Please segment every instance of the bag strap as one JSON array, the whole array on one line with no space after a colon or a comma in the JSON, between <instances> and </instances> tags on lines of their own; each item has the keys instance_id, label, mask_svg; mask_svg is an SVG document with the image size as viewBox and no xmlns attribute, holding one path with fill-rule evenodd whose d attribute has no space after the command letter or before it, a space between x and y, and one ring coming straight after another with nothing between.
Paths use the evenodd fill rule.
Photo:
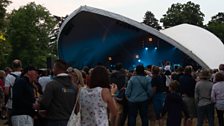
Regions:
<instances>
[{"instance_id":1,"label":"bag strap","mask_svg":"<svg viewBox=\"0 0 224 126\"><path fill-rule=\"evenodd\" d=\"M72 111L72 116L75 112L75 111L77 104L79 100L80 92L81 89L79 87L76 99L75 104Z\"/></svg>"},{"instance_id":2,"label":"bag strap","mask_svg":"<svg viewBox=\"0 0 224 126\"><path fill-rule=\"evenodd\" d=\"M9 89L10 87L9 92L9 99L12 100L13 98L13 88L12 90L14 83L15 85L16 79L17 81L20 76L19 76L15 74L11 73L9 74L15 78L15 79L12 86L10 83Z\"/></svg>"},{"instance_id":3,"label":"bag strap","mask_svg":"<svg viewBox=\"0 0 224 126\"><path fill-rule=\"evenodd\" d=\"M148 94L147 87L144 86L140 79L137 77L137 79L139 82L141 86L145 91L148 97L150 98L150 94ZM146 76L144 79L146 86L147 86L146 81Z\"/></svg>"},{"instance_id":4,"label":"bag strap","mask_svg":"<svg viewBox=\"0 0 224 126\"><path fill-rule=\"evenodd\" d=\"M147 89L144 85L143 87L143 84L139 78L137 76L137 79L139 82L141 86L145 91L147 94ZM146 79L145 77L144 80Z\"/></svg>"}]
</instances>

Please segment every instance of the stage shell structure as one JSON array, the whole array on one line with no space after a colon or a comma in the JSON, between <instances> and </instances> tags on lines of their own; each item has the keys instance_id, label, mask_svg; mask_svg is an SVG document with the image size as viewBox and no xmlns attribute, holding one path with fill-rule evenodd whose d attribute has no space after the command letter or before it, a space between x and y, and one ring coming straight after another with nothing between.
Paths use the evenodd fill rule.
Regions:
<instances>
[{"instance_id":1,"label":"stage shell structure","mask_svg":"<svg viewBox=\"0 0 224 126\"><path fill-rule=\"evenodd\" d=\"M100 63L105 64L111 67L118 62L122 62L126 68L131 69L135 67L135 65L140 63L146 65L156 65L161 66L164 61L169 61L173 64L182 65L187 65L192 64L197 65L203 68L211 68L209 69L217 68L219 64L224 63L224 45L217 37L208 31L197 26L187 24L183 24L159 31L151 27L120 15L100 9L87 6L81 6L67 17L60 28L58 38L58 52L59 58L64 60L74 67L81 68L84 66L94 66Z\"/></svg>"}]
</instances>

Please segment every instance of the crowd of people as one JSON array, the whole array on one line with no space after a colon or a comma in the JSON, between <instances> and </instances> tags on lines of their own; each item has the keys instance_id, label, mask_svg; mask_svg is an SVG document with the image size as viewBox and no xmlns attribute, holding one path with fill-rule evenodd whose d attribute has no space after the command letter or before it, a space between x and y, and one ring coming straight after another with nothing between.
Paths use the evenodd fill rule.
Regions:
<instances>
[{"instance_id":1,"label":"crowd of people","mask_svg":"<svg viewBox=\"0 0 224 126\"><path fill-rule=\"evenodd\" d=\"M137 65L135 69L130 71L123 68L122 63L117 63L114 70L109 69L102 65L97 65L93 68L85 67L81 70L72 67L62 60L55 61L51 72L42 71L33 66L22 67L22 62L16 58L12 63L12 66L0 71L0 110L1 118L7 119L6 123L10 126L67 126L73 110L75 114L80 113L81 117L79 118L81 126L136 126L136 119L139 114L142 126L181 126L182 122L184 126L202 126L207 121L209 126L214 126L214 120L215 114L217 114L219 126L224 126L224 64L220 64L219 69L215 70L204 69L194 70L192 66L179 67L173 70L169 62L165 67Z\"/></svg>"}]
</instances>

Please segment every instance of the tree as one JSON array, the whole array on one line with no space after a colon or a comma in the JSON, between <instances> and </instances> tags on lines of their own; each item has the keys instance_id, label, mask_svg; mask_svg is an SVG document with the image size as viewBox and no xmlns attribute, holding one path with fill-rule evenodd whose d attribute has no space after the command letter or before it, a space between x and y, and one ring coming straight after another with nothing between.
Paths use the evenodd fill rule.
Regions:
<instances>
[{"instance_id":1,"label":"tree","mask_svg":"<svg viewBox=\"0 0 224 126\"><path fill-rule=\"evenodd\" d=\"M5 25L4 21L6 12L6 8L11 2L8 0L0 0L0 31L3 31L3 29Z\"/></svg>"},{"instance_id":2,"label":"tree","mask_svg":"<svg viewBox=\"0 0 224 126\"><path fill-rule=\"evenodd\" d=\"M0 32L0 66L1 68L0 69L6 67L8 59L8 57L11 51L11 45L6 39L3 33Z\"/></svg>"},{"instance_id":3,"label":"tree","mask_svg":"<svg viewBox=\"0 0 224 126\"><path fill-rule=\"evenodd\" d=\"M9 17L9 24L7 29L7 33L8 39L11 43L12 47L11 60L15 58L18 58L22 60L22 61L25 66L30 64L34 65L38 67L46 67L46 58L47 58L50 51L48 48L48 44L50 41L49 35L50 33L53 29L55 25L55 22L49 12L46 8L40 5L36 5L33 1L25 6L22 7L17 10L13 10L10 16Z\"/></svg>"},{"instance_id":4,"label":"tree","mask_svg":"<svg viewBox=\"0 0 224 126\"><path fill-rule=\"evenodd\" d=\"M144 18L143 23L154 28L158 30L162 29L162 28L159 24L157 19L155 17L153 13L149 11L148 10L145 14Z\"/></svg>"},{"instance_id":5,"label":"tree","mask_svg":"<svg viewBox=\"0 0 224 126\"><path fill-rule=\"evenodd\" d=\"M219 12L218 14L212 17L211 22L210 20L207 26L207 29L213 33L220 38L220 39L224 44L224 12Z\"/></svg>"},{"instance_id":6,"label":"tree","mask_svg":"<svg viewBox=\"0 0 224 126\"><path fill-rule=\"evenodd\" d=\"M172 26L178 25L184 23L186 23L196 25L202 27L203 25L204 18L204 14L200 11L200 5L192 3L190 1L185 4L179 4L181 3L173 4L172 3L171 8L168 8L168 11L163 16L163 18L159 21L163 23L164 28L168 28Z\"/></svg>"},{"instance_id":7,"label":"tree","mask_svg":"<svg viewBox=\"0 0 224 126\"><path fill-rule=\"evenodd\" d=\"M5 30L6 22L5 18L6 16L6 7L12 2L8 0L0 0L0 67L2 67L2 68L6 66L7 62L8 56L11 50L11 46L9 42L6 40L5 33L4 33L6 29Z\"/></svg>"}]
</instances>

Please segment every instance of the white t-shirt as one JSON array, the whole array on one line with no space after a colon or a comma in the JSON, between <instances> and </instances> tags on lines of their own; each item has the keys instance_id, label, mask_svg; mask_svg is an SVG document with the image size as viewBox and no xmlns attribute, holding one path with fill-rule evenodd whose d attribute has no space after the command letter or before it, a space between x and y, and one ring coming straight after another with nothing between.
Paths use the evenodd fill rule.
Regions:
<instances>
[{"instance_id":1,"label":"white t-shirt","mask_svg":"<svg viewBox=\"0 0 224 126\"><path fill-rule=\"evenodd\" d=\"M21 74L21 72L20 71L16 71L14 72L10 72L12 73L10 74L9 74L6 76L5 81L5 87L8 87L13 86L16 78L12 75L10 75L13 74L17 76L20 76Z\"/></svg>"},{"instance_id":2,"label":"white t-shirt","mask_svg":"<svg viewBox=\"0 0 224 126\"><path fill-rule=\"evenodd\" d=\"M164 68L165 71L170 71L171 73L171 66L170 65L166 65Z\"/></svg>"},{"instance_id":3,"label":"white t-shirt","mask_svg":"<svg viewBox=\"0 0 224 126\"><path fill-rule=\"evenodd\" d=\"M6 76L5 81L5 87L8 87L8 89L11 85L11 87L14 85L15 81L16 78L12 75L11 74L13 74L17 76L20 76L21 74L21 72L20 71L16 71L14 72L10 72L12 73L10 74L9 74ZM13 99L9 98L6 105L7 108L12 109L12 100ZM12 88L11 88L9 92L11 93L12 96Z\"/></svg>"},{"instance_id":4,"label":"white t-shirt","mask_svg":"<svg viewBox=\"0 0 224 126\"><path fill-rule=\"evenodd\" d=\"M44 91L46 86L51 80L52 82L52 77L50 76L43 76L39 78L38 81L38 82L41 86L42 88L43 93Z\"/></svg>"}]
</instances>

